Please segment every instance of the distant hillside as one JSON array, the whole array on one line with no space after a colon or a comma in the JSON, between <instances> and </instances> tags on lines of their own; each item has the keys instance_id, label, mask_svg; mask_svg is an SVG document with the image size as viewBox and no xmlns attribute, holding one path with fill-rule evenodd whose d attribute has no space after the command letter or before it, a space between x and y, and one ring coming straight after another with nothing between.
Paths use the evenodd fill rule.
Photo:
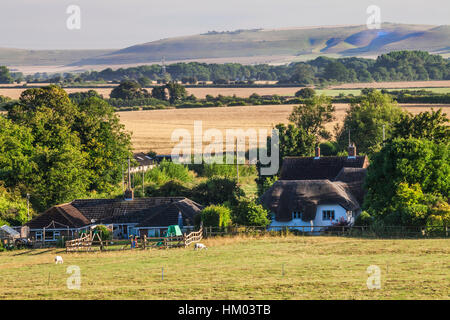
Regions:
<instances>
[{"instance_id":1,"label":"distant hillside","mask_svg":"<svg viewBox=\"0 0 450 320\"><path fill-rule=\"evenodd\" d=\"M71 64L82 59L91 58L104 55L109 53L114 50L26 50L22 49L0 48L0 65L13 66L30 66L34 65L47 66L64 65Z\"/></svg>"},{"instance_id":2,"label":"distant hillside","mask_svg":"<svg viewBox=\"0 0 450 320\"><path fill-rule=\"evenodd\" d=\"M117 64L148 63L160 61L164 56L167 61L197 60L212 59L223 59L230 62L240 62L237 58L252 57L265 57L269 60L278 57L287 57L291 61L299 60L303 56L325 55L342 56L374 56L395 50L422 50L434 53L450 53L450 26L410 25L384 23L381 30L369 30L365 25L359 26L318 27L266 30L259 29L253 30L240 30L232 32L210 32L206 34L165 39L134 46L92 58L81 59L76 65Z\"/></svg>"}]
</instances>

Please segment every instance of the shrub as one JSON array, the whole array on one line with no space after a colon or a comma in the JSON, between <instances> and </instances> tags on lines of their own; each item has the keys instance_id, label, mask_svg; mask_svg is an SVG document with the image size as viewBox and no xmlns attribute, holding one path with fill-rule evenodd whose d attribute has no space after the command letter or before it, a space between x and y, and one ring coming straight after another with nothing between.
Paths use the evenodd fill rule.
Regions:
<instances>
[{"instance_id":1,"label":"shrub","mask_svg":"<svg viewBox=\"0 0 450 320\"><path fill-rule=\"evenodd\" d=\"M267 226L270 222L268 215L268 211L262 207L262 205L256 203L252 200L245 198L240 198L237 206L233 209L232 220L234 224L246 226Z\"/></svg>"},{"instance_id":2,"label":"shrub","mask_svg":"<svg viewBox=\"0 0 450 320\"><path fill-rule=\"evenodd\" d=\"M368 226L372 224L373 220L373 219L367 211L362 211L360 215L359 214L355 221L355 226Z\"/></svg>"},{"instance_id":3,"label":"shrub","mask_svg":"<svg viewBox=\"0 0 450 320\"><path fill-rule=\"evenodd\" d=\"M211 205L202 210L201 215L201 219L205 227L226 227L231 225L231 211L228 207L220 205Z\"/></svg>"},{"instance_id":4,"label":"shrub","mask_svg":"<svg viewBox=\"0 0 450 320\"><path fill-rule=\"evenodd\" d=\"M102 225L97 225L94 230L98 232L99 235L102 240L111 240L112 238L112 233L106 226Z\"/></svg>"},{"instance_id":5,"label":"shrub","mask_svg":"<svg viewBox=\"0 0 450 320\"><path fill-rule=\"evenodd\" d=\"M244 196L244 191L237 185L237 181L233 179L213 177L195 187L192 191L192 199L195 201L206 205L221 204L228 201L233 206L237 204L239 197Z\"/></svg>"}]
</instances>

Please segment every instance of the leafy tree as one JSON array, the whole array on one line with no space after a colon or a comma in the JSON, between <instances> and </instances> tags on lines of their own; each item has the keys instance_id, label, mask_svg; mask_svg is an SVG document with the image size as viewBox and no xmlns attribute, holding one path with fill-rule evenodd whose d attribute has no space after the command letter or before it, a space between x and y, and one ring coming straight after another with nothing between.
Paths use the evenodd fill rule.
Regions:
<instances>
[{"instance_id":1,"label":"leafy tree","mask_svg":"<svg viewBox=\"0 0 450 320\"><path fill-rule=\"evenodd\" d=\"M195 187L192 191L192 199L200 203L210 205L228 203L233 206L235 205L240 197L245 195L244 191L239 187L236 180L232 179L216 177L212 177L205 182L201 183Z\"/></svg>"},{"instance_id":2,"label":"leafy tree","mask_svg":"<svg viewBox=\"0 0 450 320\"><path fill-rule=\"evenodd\" d=\"M168 99L167 95L166 88L165 86L157 86L152 89L152 97L156 99L167 101Z\"/></svg>"},{"instance_id":3,"label":"leafy tree","mask_svg":"<svg viewBox=\"0 0 450 320\"><path fill-rule=\"evenodd\" d=\"M111 98L120 99L130 100L135 99L139 99L146 98L150 97L150 96L146 89L143 89L141 85L138 82L130 80L125 80L120 83L120 85L113 89L110 95Z\"/></svg>"},{"instance_id":4,"label":"leafy tree","mask_svg":"<svg viewBox=\"0 0 450 320\"><path fill-rule=\"evenodd\" d=\"M399 119L404 112L392 99L389 95L380 93L379 91L369 92L366 96L363 96L360 102L352 103L344 119L343 127L337 127L336 132L337 140L342 150L345 150L348 145L348 133L350 130L351 138L351 142L355 143L358 151L364 154L370 154L380 149L383 142L383 124L385 127L386 138L390 138L393 126Z\"/></svg>"},{"instance_id":5,"label":"leafy tree","mask_svg":"<svg viewBox=\"0 0 450 320\"><path fill-rule=\"evenodd\" d=\"M100 192L111 191L114 185L119 182L122 177L122 165L127 158L131 157L131 138L129 133L125 131L124 126L120 121L113 108L105 101L96 97L91 97L79 104L79 112L76 120L74 124L73 129L79 136L82 147L82 151L87 153L87 169L91 172L90 177L90 190L96 190Z\"/></svg>"},{"instance_id":6,"label":"leafy tree","mask_svg":"<svg viewBox=\"0 0 450 320\"><path fill-rule=\"evenodd\" d=\"M312 84L316 82L316 76L314 68L308 64L304 63L299 63L297 66L296 64L293 74L290 78L289 82L294 83L302 84L303 85L307 85Z\"/></svg>"},{"instance_id":7,"label":"leafy tree","mask_svg":"<svg viewBox=\"0 0 450 320\"><path fill-rule=\"evenodd\" d=\"M364 202L364 207L374 219L383 221L387 224L420 224L425 222L430 212L426 209L439 198L448 199L450 190L450 152L447 144L436 144L429 140L409 138L407 139L395 139L385 145L380 152L374 154L370 165L368 169L365 184L367 191Z\"/></svg>"},{"instance_id":8,"label":"leafy tree","mask_svg":"<svg viewBox=\"0 0 450 320\"><path fill-rule=\"evenodd\" d=\"M321 155L326 156L335 156L337 155L339 151L339 147L337 143L335 142L329 141L325 141L327 142L324 142L319 145L320 149Z\"/></svg>"},{"instance_id":9,"label":"leafy tree","mask_svg":"<svg viewBox=\"0 0 450 320\"><path fill-rule=\"evenodd\" d=\"M203 209L201 213L201 219L205 227L218 227L222 228L231 225L231 211L228 207L221 205L212 205Z\"/></svg>"},{"instance_id":10,"label":"leafy tree","mask_svg":"<svg viewBox=\"0 0 450 320\"><path fill-rule=\"evenodd\" d=\"M141 77L137 80L140 85L144 88L149 86L151 85L151 81L148 77L144 76Z\"/></svg>"},{"instance_id":11,"label":"leafy tree","mask_svg":"<svg viewBox=\"0 0 450 320\"><path fill-rule=\"evenodd\" d=\"M392 135L393 138L407 138L407 137L427 139L439 143L450 143L450 129L448 125L449 120L446 114L442 112L442 108L435 112L432 108L431 113L430 111L422 112L414 116L410 114L401 114L400 118L394 125Z\"/></svg>"},{"instance_id":12,"label":"leafy tree","mask_svg":"<svg viewBox=\"0 0 450 320\"><path fill-rule=\"evenodd\" d=\"M0 83L2 84L6 84L13 83L14 79L11 76L7 67L4 66L0 66Z\"/></svg>"},{"instance_id":13,"label":"leafy tree","mask_svg":"<svg viewBox=\"0 0 450 320\"><path fill-rule=\"evenodd\" d=\"M35 169L33 166L32 160L36 153L33 143L34 139L30 129L20 125L15 124L11 121L0 116L0 180L5 182L7 186L16 186L26 181Z\"/></svg>"},{"instance_id":14,"label":"leafy tree","mask_svg":"<svg viewBox=\"0 0 450 320\"><path fill-rule=\"evenodd\" d=\"M171 104L175 104L177 102L184 100L187 96L187 92L184 86L181 85L174 82L169 82L166 86L169 92L169 101Z\"/></svg>"},{"instance_id":15,"label":"leafy tree","mask_svg":"<svg viewBox=\"0 0 450 320\"><path fill-rule=\"evenodd\" d=\"M101 99L103 99L103 97L94 90L90 90L86 92L77 92L69 94L69 97L73 103L78 104L83 102L84 101L89 99L90 98L95 97Z\"/></svg>"},{"instance_id":16,"label":"leafy tree","mask_svg":"<svg viewBox=\"0 0 450 320\"><path fill-rule=\"evenodd\" d=\"M17 189L11 192L6 189L3 184L0 183L0 226L6 224L12 226L19 226L27 222L28 214L27 204L25 200L21 197L20 193ZM30 213L30 219L34 215L34 211L31 208Z\"/></svg>"},{"instance_id":17,"label":"leafy tree","mask_svg":"<svg viewBox=\"0 0 450 320\"><path fill-rule=\"evenodd\" d=\"M269 212L265 209L261 205L256 203L252 200L245 198L240 198L238 204L234 208L232 214L232 220L234 224L245 226L267 226L270 222L268 216Z\"/></svg>"},{"instance_id":18,"label":"leafy tree","mask_svg":"<svg viewBox=\"0 0 450 320\"><path fill-rule=\"evenodd\" d=\"M310 88L303 88L301 89L295 93L295 96L298 97L306 99L308 98L312 98L314 97L316 93L314 89Z\"/></svg>"},{"instance_id":19,"label":"leafy tree","mask_svg":"<svg viewBox=\"0 0 450 320\"><path fill-rule=\"evenodd\" d=\"M289 121L293 122L297 127L302 130L308 135L312 135L318 138L329 138L330 136L329 132L325 128L325 124L331 122L334 118L335 108L332 106L330 98L323 95L321 96L316 96L312 98L306 99L304 104L296 107L295 106L293 111L289 117Z\"/></svg>"}]
</instances>

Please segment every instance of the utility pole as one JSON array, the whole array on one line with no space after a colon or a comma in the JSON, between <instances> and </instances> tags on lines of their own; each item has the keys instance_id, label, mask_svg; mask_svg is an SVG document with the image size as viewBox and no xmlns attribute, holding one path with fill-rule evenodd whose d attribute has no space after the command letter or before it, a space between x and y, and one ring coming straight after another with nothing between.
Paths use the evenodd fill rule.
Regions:
<instances>
[{"instance_id":1,"label":"utility pole","mask_svg":"<svg viewBox=\"0 0 450 320\"><path fill-rule=\"evenodd\" d=\"M238 155L238 139L236 138L236 162L237 178L237 184L239 184L239 165L238 160L239 162Z\"/></svg>"},{"instance_id":2,"label":"utility pole","mask_svg":"<svg viewBox=\"0 0 450 320\"><path fill-rule=\"evenodd\" d=\"M27 196L27 221L31 220L30 219L30 209L29 211L30 207L29 209L30 205L29 207L30 194L28 192L26 196Z\"/></svg>"},{"instance_id":3,"label":"utility pole","mask_svg":"<svg viewBox=\"0 0 450 320\"><path fill-rule=\"evenodd\" d=\"M122 162L122 170L121 174L122 176L122 180L123 192L125 191L125 187L124 174L124 167Z\"/></svg>"},{"instance_id":4,"label":"utility pole","mask_svg":"<svg viewBox=\"0 0 450 320\"><path fill-rule=\"evenodd\" d=\"M144 184L145 172L143 167L142 172L142 197L145 197L145 191Z\"/></svg>"},{"instance_id":5,"label":"utility pole","mask_svg":"<svg viewBox=\"0 0 450 320\"><path fill-rule=\"evenodd\" d=\"M128 158L128 189L132 190L131 189L131 179L130 164L130 158Z\"/></svg>"}]
</instances>

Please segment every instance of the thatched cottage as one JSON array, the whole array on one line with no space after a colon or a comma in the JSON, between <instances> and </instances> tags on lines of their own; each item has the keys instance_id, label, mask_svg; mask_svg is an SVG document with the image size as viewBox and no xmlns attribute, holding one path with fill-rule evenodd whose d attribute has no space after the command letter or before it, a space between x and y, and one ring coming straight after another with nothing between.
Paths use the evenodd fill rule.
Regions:
<instances>
[{"instance_id":1,"label":"thatched cottage","mask_svg":"<svg viewBox=\"0 0 450 320\"><path fill-rule=\"evenodd\" d=\"M321 157L320 148L316 148L316 157L289 157L284 159L279 180L261 197L261 201L271 210L272 216L271 229L278 229L288 226L294 226L303 231L318 231L323 227L330 226L339 222L345 221L351 224L360 212L364 195L363 184L369 162L367 156L356 156L356 146L350 145L348 156L338 157L339 156Z\"/></svg>"}]
</instances>

